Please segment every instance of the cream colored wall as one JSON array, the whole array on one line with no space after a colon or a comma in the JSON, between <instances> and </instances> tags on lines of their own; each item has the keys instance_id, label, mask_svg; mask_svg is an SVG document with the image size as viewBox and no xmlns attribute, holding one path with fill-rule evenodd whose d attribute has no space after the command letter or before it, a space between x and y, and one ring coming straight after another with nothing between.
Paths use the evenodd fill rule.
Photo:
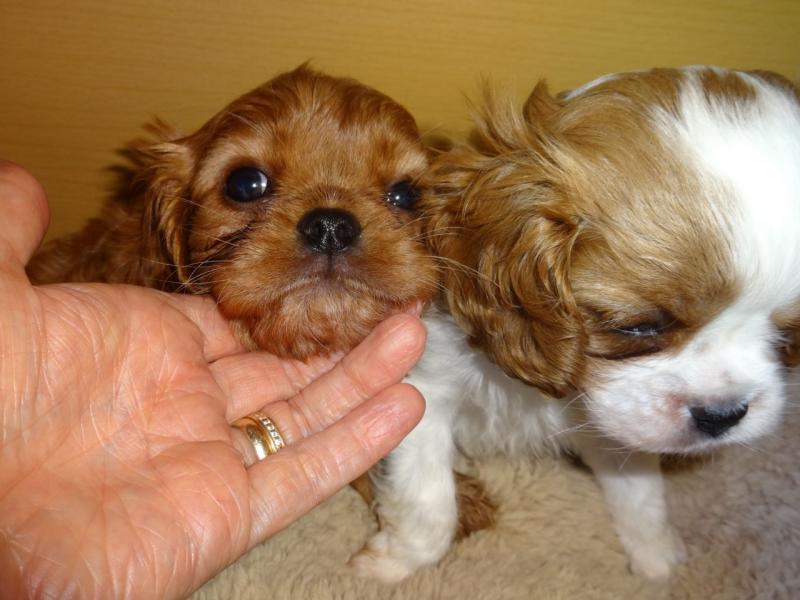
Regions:
<instances>
[{"instance_id":1,"label":"cream colored wall","mask_svg":"<svg viewBox=\"0 0 800 600\"><path fill-rule=\"evenodd\" d=\"M157 114L187 130L196 127L228 101L283 70L309 59L318 67L336 74L353 76L388 93L411 109L424 129L449 133L465 131L468 123L463 94L473 92L482 75L512 87L521 98L544 75L556 90L574 86L605 72L690 63L709 63L746 68L769 68L795 78L800 76L800 0L688 0L670 1L630 0L547 2L537 0L401 2L355 0L322 2L294 1L129 0L0 1L0 155L28 166L46 184L53 210L51 235L74 229L95 212L108 179L104 169L115 161L113 150L137 135L141 124Z\"/></svg>"}]
</instances>

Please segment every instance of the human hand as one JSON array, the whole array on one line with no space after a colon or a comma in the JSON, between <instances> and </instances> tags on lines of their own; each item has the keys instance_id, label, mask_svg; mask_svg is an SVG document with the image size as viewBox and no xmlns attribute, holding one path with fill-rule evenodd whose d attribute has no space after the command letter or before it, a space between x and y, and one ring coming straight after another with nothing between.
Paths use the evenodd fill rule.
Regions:
<instances>
[{"instance_id":1,"label":"human hand","mask_svg":"<svg viewBox=\"0 0 800 600\"><path fill-rule=\"evenodd\" d=\"M390 451L421 418L424 403L415 388L397 383L421 356L425 331L413 315L397 315L384 322L355 350L340 360L318 359L305 364L260 353L244 353L209 298L171 295L131 286L64 284L35 288L29 282L23 269L46 229L47 208L43 190L29 174L9 163L0 163L0 200L5 216L0 226L0 597L178 597L187 595L239 556L315 506ZM236 419L261 408L280 428L288 447L258 463L244 434L229 425Z\"/></svg>"}]
</instances>

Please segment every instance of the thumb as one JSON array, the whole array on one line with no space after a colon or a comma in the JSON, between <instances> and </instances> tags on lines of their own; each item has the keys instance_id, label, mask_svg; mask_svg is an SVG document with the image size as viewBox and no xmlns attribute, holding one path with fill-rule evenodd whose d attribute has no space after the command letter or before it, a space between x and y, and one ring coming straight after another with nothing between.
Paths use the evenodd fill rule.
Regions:
<instances>
[{"instance_id":1,"label":"thumb","mask_svg":"<svg viewBox=\"0 0 800 600\"><path fill-rule=\"evenodd\" d=\"M41 242L47 227L49 216L49 211L44 190L38 182L28 171L13 163L0 160L0 207L3 217L0 221L0 268L9 268L24 267Z\"/></svg>"}]
</instances>

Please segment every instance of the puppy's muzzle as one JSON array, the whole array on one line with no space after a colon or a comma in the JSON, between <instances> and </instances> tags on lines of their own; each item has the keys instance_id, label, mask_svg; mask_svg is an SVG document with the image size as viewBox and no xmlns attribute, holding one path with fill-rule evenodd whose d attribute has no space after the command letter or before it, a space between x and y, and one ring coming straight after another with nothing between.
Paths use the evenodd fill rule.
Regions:
<instances>
[{"instance_id":1,"label":"puppy's muzzle","mask_svg":"<svg viewBox=\"0 0 800 600\"><path fill-rule=\"evenodd\" d=\"M332 255L343 252L355 244L361 234L361 227L357 219L349 212L339 209L314 209L305 214L299 222L297 227L304 245L315 252Z\"/></svg>"}]
</instances>

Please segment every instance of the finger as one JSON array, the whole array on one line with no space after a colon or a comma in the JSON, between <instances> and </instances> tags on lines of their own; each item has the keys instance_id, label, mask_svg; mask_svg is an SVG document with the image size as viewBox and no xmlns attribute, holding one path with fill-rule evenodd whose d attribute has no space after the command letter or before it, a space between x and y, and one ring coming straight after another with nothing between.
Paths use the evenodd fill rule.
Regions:
<instances>
[{"instance_id":1,"label":"finger","mask_svg":"<svg viewBox=\"0 0 800 600\"><path fill-rule=\"evenodd\" d=\"M425 347L426 331L420 320L408 314L398 314L388 319L375 329L367 339L349 354L327 375L315 381L289 401L294 418L305 436L326 428L362 402L405 377L420 358Z\"/></svg>"},{"instance_id":2,"label":"finger","mask_svg":"<svg viewBox=\"0 0 800 600\"><path fill-rule=\"evenodd\" d=\"M282 529L361 474L394 448L420 420L424 411L424 400L416 389L406 384L398 384L385 390L369 401L359 406L340 421L323 431L258 462L248 469L251 488L252 525L250 547L262 542L268 536Z\"/></svg>"},{"instance_id":3,"label":"finger","mask_svg":"<svg viewBox=\"0 0 800 600\"><path fill-rule=\"evenodd\" d=\"M26 264L34 252L39 246L46 230L49 218L49 211L44 190L37 180L28 172L20 166L10 162L0 160L0 205L2 205L3 218L0 222L0 264L7 266L11 265L22 267Z\"/></svg>"},{"instance_id":4,"label":"finger","mask_svg":"<svg viewBox=\"0 0 800 600\"><path fill-rule=\"evenodd\" d=\"M245 349L236 337L228 322L220 312L216 303L210 296L204 296L173 294L164 294L167 303L178 310L194 324L202 335L204 358L211 363L223 357L244 353Z\"/></svg>"},{"instance_id":5,"label":"finger","mask_svg":"<svg viewBox=\"0 0 800 600\"><path fill-rule=\"evenodd\" d=\"M290 399L298 394L312 382L332 369L339 357L312 358L306 362L281 358L266 352L251 352L222 358L209 365L216 380L226 397L226 414L228 421L232 422L245 415L260 410L268 403L272 404Z\"/></svg>"},{"instance_id":6,"label":"finger","mask_svg":"<svg viewBox=\"0 0 800 600\"><path fill-rule=\"evenodd\" d=\"M257 409L266 414L280 430L287 444L291 444L332 424L360 403L403 378L419 358L424 347L425 331L420 321L414 317L404 314L391 317L377 327L359 346L346 356L327 373L320 375L329 364L315 362L305 366L295 361L281 361L269 371L259 369L245 363L257 363L259 359L242 360L242 365L247 371L228 369L233 360L214 365L217 381L227 394L229 423ZM263 357L261 366L270 360Z\"/></svg>"}]
</instances>

